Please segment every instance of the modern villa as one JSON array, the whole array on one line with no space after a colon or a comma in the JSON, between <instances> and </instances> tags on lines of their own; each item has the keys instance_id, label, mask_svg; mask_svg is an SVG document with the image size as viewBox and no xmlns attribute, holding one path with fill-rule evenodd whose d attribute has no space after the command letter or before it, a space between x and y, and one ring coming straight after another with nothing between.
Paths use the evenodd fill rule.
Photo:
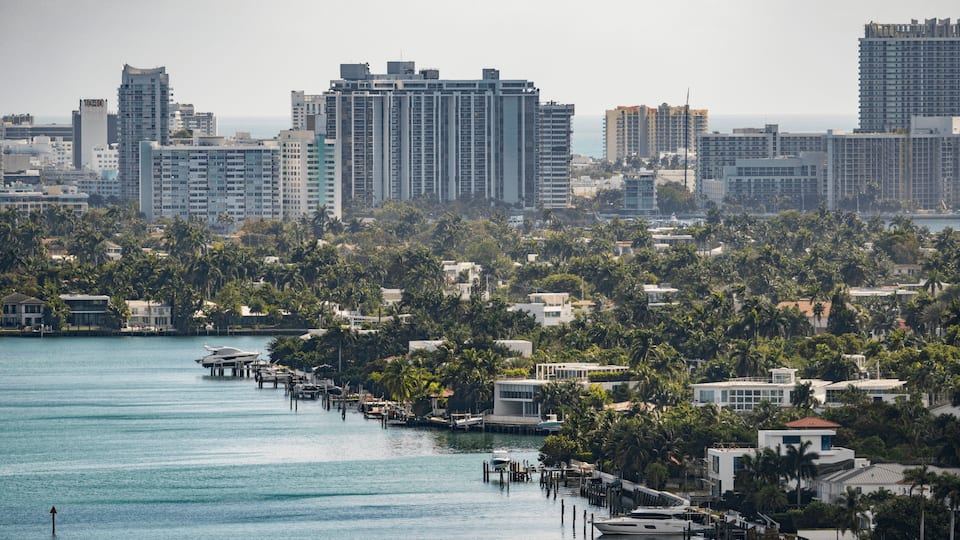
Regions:
<instances>
[{"instance_id":1,"label":"modern villa","mask_svg":"<svg viewBox=\"0 0 960 540\"><path fill-rule=\"evenodd\" d=\"M734 490L736 473L742 468L741 459L746 455L750 455L767 448L779 450L780 455L786 455L789 446L798 446L811 441L808 451L819 453L819 458L813 462L821 473L852 469L855 464L855 455L853 450L833 445L833 438L839 425L819 418L810 417L785 424L788 429L766 430L758 430L758 448L719 446L708 448L706 453L707 469L706 480L709 484L712 497L719 497L728 491Z\"/></svg>"}]
</instances>

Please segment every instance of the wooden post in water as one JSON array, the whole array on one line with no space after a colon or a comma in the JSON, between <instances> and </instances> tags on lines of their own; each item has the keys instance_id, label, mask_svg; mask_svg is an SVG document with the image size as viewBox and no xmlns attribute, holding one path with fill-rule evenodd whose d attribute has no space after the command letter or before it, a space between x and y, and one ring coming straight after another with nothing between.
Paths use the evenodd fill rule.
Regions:
<instances>
[{"instance_id":1,"label":"wooden post in water","mask_svg":"<svg viewBox=\"0 0 960 540\"><path fill-rule=\"evenodd\" d=\"M564 518L565 507L564 503L564 499L561 499L561 524L563 524Z\"/></svg>"},{"instance_id":2,"label":"wooden post in water","mask_svg":"<svg viewBox=\"0 0 960 540\"><path fill-rule=\"evenodd\" d=\"M591 540L593 540L594 536L594 527L591 526ZM590 521L592 525L594 521L594 513L591 513L591 516Z\"/></svg>"},{"instance_id":3,"label":"wooden post in water","mask_svg":"<svg viewBox=\"0 0 960 540\"><path fill-rule=\"evenodd\" d=\"M56 537L55 515L56 517L57 511L55 507L56 506L52 506L50 511L52 528L52 536Z\"/></svg>"},{"instance_id":4,"label":"wooden post in water","mask_svg":"<svg viewBox=\"0 0 960 540\"><path fill-rule=\"evenodd\" d=\"M583 534L584 538L586 537L587 525L587 513L585 509L583 511Z\"/></svg>"},{"instance_id":5,"label":"wooden post in water","mask_svg":"<svg viewBox=\"0 0 960 540\"><path fill-rule=\"evenodd\" d=\"M576 506L574 503L572 511L572 529L575 535L576 529Z\"/></svg>"}]
</instances>

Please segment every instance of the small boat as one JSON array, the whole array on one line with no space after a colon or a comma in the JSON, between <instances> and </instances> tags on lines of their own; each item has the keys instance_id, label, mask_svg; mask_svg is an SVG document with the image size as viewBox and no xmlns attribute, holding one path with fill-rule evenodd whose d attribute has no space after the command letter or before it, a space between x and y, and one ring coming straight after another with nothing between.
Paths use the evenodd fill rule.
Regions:
<instances>
[{"instance_id":1,"label":"small boat","mask_svg":"<svg viewBox=\"0 0 960 540\"><path fill-rule=\"evenodd\" d=\"M603 534L643 536L680 536L685 534L703 532L709 528L703 521L705 514L689 507L689 503L672 506L639 506L627 515L593 520L593 525Z\"/></svg>"},{"instance_id":2,"label":"small boat","mask_svg":"<svg viewBox=\"0 0 960 540\"><path fill-rule=\"evenodd\" d=\"M238 367L258 362L260 353L257 351L243 351L237 348L224 346L212 347L204 345L204 348L210 353L205 356L196 360L203 368L218 367L223 367L227 368Z\"/></svg>"},{"instance_id":3,"label":"small boat","mask_svg":"<svg viewBox=\"0 0 960 540\"><path fill-rule=\"evenodd\" d=\"M547 419L543 420L538 423L538 428L542 430L547 431L554 432L559 430L562 424L562 420L558 420L557 414L548 414Z\"/></svg>"},{"instance_id":4,"label":"small boat","mask_svg":"<svg viewBox=\"0 0 960 540\"><path fill-rule=\"evenodd\" d=\"M507 470L512 462L509 452L506 450L493 450L490 460L490 465L494 471Z\"/></svg>"},{"instance_id":5,"label":"small boat","mask_svg":"<svg viewBox=\"0 0 960 540\"><path fill-rule=\"evenodd\" d=\"M467 413L465 414L455 414L451 416L453 425L454 428L467 430L473 427L482 425L483 421L483 415L474 415Z\"/></svg>"}]
</instances>

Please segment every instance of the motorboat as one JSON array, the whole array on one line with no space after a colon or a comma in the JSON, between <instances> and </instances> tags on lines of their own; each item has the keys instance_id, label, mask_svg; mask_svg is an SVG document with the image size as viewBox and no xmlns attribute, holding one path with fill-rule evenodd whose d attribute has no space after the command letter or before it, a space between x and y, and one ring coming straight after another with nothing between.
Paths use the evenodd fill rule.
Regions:
<instances>
[{"instance_id":1,"label":"motorboat","mask_svg":"<svg viewBox=\"0 0 960 540\"><path fill-rule=\"evenodd\" d=\"M709 528L703 521L705 514L691 508L686 504L671 506L639 506L627 515L593 520L593 525L603 534L643 536L678 536L705 531Z\"/></svg>"},{"instance_id":2,"label":"motorboat","mask_svg":"<svg viewBox=\"0 0 960 540\"><path fill-rule=\"evenodd\" d=\"M512 462L509 452L506 450L494 450L489 461L493 471L507 470Z\"/></svg>"},{"instance_id":3,"label":"motorboat","mask_svg":"<svg viewBox=\"0 0 960 540\"><path fill-rule=\"evenodd\" d=\"M204 345L209 354L195 361L205 368L218 367L233 368L255 363L259 360L259 351L243 351L234 347L222 346L213 347Z\"/></svg>"},{"instance_id":4,"label":"motorboat","mask_svg":"<svg viewBox=\"0 0 960 540\"><path fill-rule=\"evenodd\" d=\"M554 432L558 431L562 425L562 421L558 419L557 414L548 414L546 419L539 422L538 424L538 428L545 431Z\"/></svg>"}]
</instances>

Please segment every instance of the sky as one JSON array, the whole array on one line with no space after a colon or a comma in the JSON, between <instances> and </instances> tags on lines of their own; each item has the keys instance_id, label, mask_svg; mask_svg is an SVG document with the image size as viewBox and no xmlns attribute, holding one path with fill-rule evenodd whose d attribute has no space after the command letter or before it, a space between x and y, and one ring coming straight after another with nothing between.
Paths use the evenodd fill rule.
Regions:
<instances>
[{"instance_id":1,"label":"sky","mask_svg":"<svg viewBox=\"0 0 960 540\"><path fill-rule=\"evenodd\" d=\"M144 68L166 66L175 100L224 117L290 116L290 90L321 94L338 75L340 63L369 63L373 73L385 73L387 60L413 60L419 68L438 68L441 78L477 79L485 66L499 68L502 78L534 81L542 99L575 104L577 116L596 116L618 105L682 104L689 88L691 108L708 108L711 114L857 115L858 100L857 43L866 22L906 23L913 19L960 17L958 0L668 0L652 1L428 0L390 1L368 0L0 0L0 113L32 113L36 116L67 118L81 98L105 98L114 110L123 64Z\"/></svg>"}]
</instances>

